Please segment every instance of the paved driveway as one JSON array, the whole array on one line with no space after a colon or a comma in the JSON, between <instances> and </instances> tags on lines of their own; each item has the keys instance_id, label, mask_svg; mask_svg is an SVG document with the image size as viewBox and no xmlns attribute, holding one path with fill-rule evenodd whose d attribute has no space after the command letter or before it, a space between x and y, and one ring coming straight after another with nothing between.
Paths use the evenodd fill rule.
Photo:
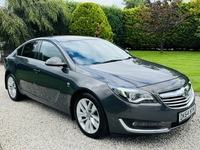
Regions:
<instances>
[{"instance_id":1,"label":"paved driveway","mask_svg":"<svg viewBox=\"0 0 200 150\"><path fill-rule=\"evenodd\" d=\"M34 101L30 99L26 99L19 102L15 102L11 101L4 87L4 67L0 63L0 150L44 150L74 150L78 149L79 150L113 150L111 149L120 150L143 150L154 149L167 150L171 149L176 150L187 150L185 149L200 150L200 143L199 145L200 138L200 94L196 93L197 114L190 123L183 127L172 131L168 133L162 134L144 136L131 136L127 137L123 136L109 136L103 139L97 140L92 139L87 137L83 135L74 122L66 115Z\"/></svg>"}]
</instances>

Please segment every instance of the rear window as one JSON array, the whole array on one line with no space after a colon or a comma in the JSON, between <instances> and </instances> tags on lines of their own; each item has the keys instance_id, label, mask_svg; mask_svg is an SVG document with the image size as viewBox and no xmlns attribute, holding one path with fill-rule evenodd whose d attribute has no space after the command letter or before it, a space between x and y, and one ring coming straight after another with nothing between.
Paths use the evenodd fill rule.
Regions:
<instances>
[{"instance_id":1,"label":"rear window","mask_svg":"<svg viewBox=\"0 0 200 150\"><path fill-rule=\"evenodd\" d=\"M27 44L24 46L22 56L32 58L34 58L36 50L37 50L38 43L40 43L38 41L35 41L31 42Z\"/></svg>"},{"instance_id":2,"label":"rear window","mask_svg":"<svg viewBox=\"0 0 200 150\"><path fill-rule=\"evenodd\" d=\"M23 47L24 46L20 47L17 51L17 55L21 56L22 55Z\"/></svg>"}]
</instances>

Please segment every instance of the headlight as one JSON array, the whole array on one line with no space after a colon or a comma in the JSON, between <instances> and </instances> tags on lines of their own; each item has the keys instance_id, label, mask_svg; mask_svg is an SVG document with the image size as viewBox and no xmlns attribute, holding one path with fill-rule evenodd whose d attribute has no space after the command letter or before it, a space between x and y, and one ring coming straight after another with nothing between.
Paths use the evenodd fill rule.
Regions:
<instances>
[{"instance_id":1,"label":"headlight","mask_svg":"<svg viewBox=\"0 0 200 150\"><path fill-rule=\"evenodd\" d=\"M122 88L112 88L114 87L110 88L119 96L124 98L129 102L136 104L145 103L158 103L156 99L149 93L145 91L141 90L132 89Z\"/></svg>"}]
</instances>

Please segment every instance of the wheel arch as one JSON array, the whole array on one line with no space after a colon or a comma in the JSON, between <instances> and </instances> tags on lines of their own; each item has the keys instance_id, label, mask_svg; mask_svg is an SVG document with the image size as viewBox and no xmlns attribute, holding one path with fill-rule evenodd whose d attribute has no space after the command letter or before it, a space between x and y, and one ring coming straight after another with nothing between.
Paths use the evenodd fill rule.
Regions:
<instances>
[{"instance_id":1,"label":"wheel arch","mask_svg":"<svg viewBox=\"0 0 200 150\"><path fill-rule=\"evenodd\" d=\"M71 99L70 107L70 111L72 120L76 120L78 125L80 129L85 135L96 139L97 138L101 138L109 134L110 134L110 130L108 120L108 118L104 108L101 102L101 101L95 93L87 89L81 89L77 91L73 94L73 95ZM98 130L91 134L84 130L83 127L81 127L79 120L76 115L75 113L76 113L74 109L75 105L77 104L76 99L79 98L80 94L83 94L90 97L91 98L90 101L92 101L96 106L96 110L97 108L100 113L102 117L98 116L102 119L99 125Z\"/></svg>"},{"instance_id":2,"label":"wheel arch","mask_svg":"<svg viewBox=\"0 0 200 150\"><path fill-rule=\"evenodd\" d=\"M101 106L103 110L106 117L106 121L107 120L107 116L103 107L100 101L100 100L96 94L90 90L86 89L82 89L78 90L72 95L70 103L70 112L72 120L75 120L74 107L75 102L79 95L83 93L87 93L92 95L93 97L97 99L97 100Z\"/></svg>"},{"instance_id":3,"label":"wheel arch","mask_svg":"<svg viewBox=\"0 0 200 150\"><path fill-rule=\"evenodd\" d=\"M22 90L21 92L20 86L17 81L15 76L12 71L8 70L5 72L5 79L4 82L6 91L8 88L7 81L6 80L9 74L11 74L15 80L16 84L17 87L21 95L22 94L23 96Z\"/></svg>"},{"instance_id":4,"label":"wheel arch","mask_svg":"<svg viewBox=\"0 0 200 150\"><path fill-rule=\"evenodd\" d=\"M6 71L5 74L5 78L4 83L5 85L5 89L8 89L6 80L8 75L13 73L10 72L12 71Z\"/></svg>"}]
</instances>

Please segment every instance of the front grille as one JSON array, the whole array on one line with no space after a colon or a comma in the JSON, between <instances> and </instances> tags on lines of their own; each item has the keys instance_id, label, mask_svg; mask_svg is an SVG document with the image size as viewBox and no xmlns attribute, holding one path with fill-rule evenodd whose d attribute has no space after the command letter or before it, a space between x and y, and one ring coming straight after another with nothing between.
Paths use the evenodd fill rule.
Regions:
<instances>
[{"instance_id":1,"label":"front grille","mask_svg":"<svg viewBox=\"0 0 200 150\"><path fill-rule=\"evenodd\" d=\"M171 108L177 109L179 108L183 108L192 102L194 98L194 94L193 89L190 83L187 86L183 87L182 88L177 90L164 93L160 93L159 95L161 99L165 105Z\"/></svg>"}]
</instances>

